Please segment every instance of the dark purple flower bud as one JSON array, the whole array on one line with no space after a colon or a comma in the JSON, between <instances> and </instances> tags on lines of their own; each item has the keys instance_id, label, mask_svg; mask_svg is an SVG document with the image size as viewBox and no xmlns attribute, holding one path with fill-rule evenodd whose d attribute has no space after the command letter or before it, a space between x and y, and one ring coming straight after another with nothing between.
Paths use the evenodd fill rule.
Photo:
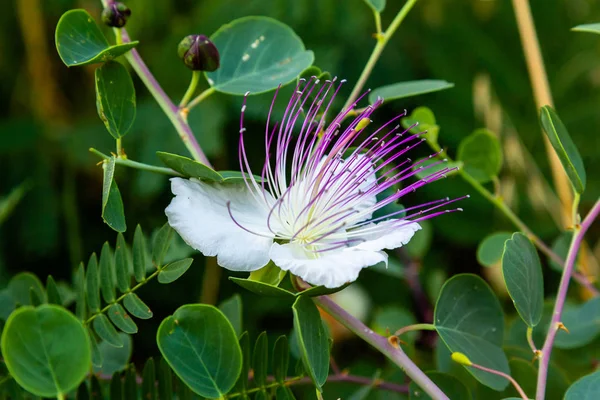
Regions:
<instances>
[{"instance_id":1,"label":"dark purple flower bud","mask_svg":"<svg viewBox=\"0 0 600 400\"><path fill-rule=\"evenodd\" d=\"M184 62L187 67L195 71L214 71L218 69L220 65L220 58L219 53L216 47L206 35L188 35L178 44L178 55Z\"/></svg>"},{"instance_id":2,"label":"dark purple flower bud","mask_svg":"<svg viewBox=\"0 0 600 400\"><path fill-rule=\"evenodd\" d=\"M127 20L131 14L130 9L124 4L120 2L116 2L107 6L102 12L101 18L103 22L107 25L111 27L121 28L125 25Z\"/></svg>"}]
</instances>

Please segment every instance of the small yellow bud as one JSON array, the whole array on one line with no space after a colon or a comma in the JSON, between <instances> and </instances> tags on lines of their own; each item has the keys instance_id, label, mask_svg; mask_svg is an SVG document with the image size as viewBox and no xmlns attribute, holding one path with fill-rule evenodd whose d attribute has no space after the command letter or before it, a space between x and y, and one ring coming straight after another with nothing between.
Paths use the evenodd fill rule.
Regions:
<instances>
[{"instance_id":1,"label":"small yellow bud","mask_svg":"<svg viewBox=\"0 0 600 400\"><path fill-rule=\"evenodd\" d=\"M357 131L366 128L371 122L372 121L368 118L362 118L358 123L355 128Z\"/></svg>"},{"instance_id":2,"label":"small yellow bud","mask_svg":"<svg viewBox=\"0 0 600 400\"><path fill-rule=\"evenodd\" d=\"M458 352L453 352L451 356L452 360L462 365L468 366L472 366L472 362L467 358L467 356L462 353Z\"/></svg>"}]
</instances>

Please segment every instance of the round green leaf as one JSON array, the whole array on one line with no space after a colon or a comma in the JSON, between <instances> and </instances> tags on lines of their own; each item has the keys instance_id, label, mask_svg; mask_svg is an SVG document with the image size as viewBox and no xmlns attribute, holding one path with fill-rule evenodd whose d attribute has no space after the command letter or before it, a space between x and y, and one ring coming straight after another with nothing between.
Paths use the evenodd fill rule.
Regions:
<instances>
[{"instance_id":1,"label":"round green leaf","mask_svg":"<svg viewBox=\"0 0 600 400\"><path fill-rule=\"evenodd\" d=\"M508 291L519 314L525 323L532 328L536 326L542 318L544 293L542 268L538 254L536 249L532 242L522 233L514 233L511 239L506 241L502 258L502 270L504 278Z\"/></svg>"},{"instance_id":2,"label":"round green leaf","mask_svg":"<svg viewBox=\"0 0 600 400\"><path fill-rule=\"evenodd\" d=\"M367 5L371 8L372 8L374 12L381 13L385 8L386 4L386 0L364 0Z\"/></svg>"},{"instance_id":3,"label":"round green leaf","mask_svg":"<svg viewBox=\"0 0 600 400\"><path fill-rule=\"evenodd\" d=\"M566 400L595 400L600 398L600 370L583 377L576 381L567 391L564 398Z\"/></svg>"},{"instance_id":4,"label":"round green leaf","mask_svg":"<svg viewBox=\"0 0 600 400\"><path fill-rule=\"evenodd\" d=\"M34 291L40 299L45 299L45 291L42 283L36 275L28 272L23 272L14 276L9 282L7 290L14 302L20 305L30 305L30 290Z\"/></svg>"},{"instance_id":5,"label":"round green leaf","mask_svg":"<svg viewBox=\"0 0 600 400\"><path fill-rule=\"evenodd\" d=\"M177 375L196 393L202 396L212 398L218 398L229 392L235 383L241 371L242 361L241 350L233 328L223 313L213 306L199 304L182 306L171 316L162 321L157 333L157 341L160 351Z\"/></svg>"},{"instance_id":6,"label":"round green leaf","mask_svg":"<svg viewBox=\"0 0 600 400\"><path fill-rule=\"evenodd\" d=\"M540 122L560 160L570 180L575 191L580 194L585 190L586 182L586 174L583 162L581 157L566 128L554 110L548 106L543 106L540 112Z\"/></svg>"},{"instance_id":7,"label":"round green leaf","mask_svg":"<svg viewBox=\"0 0 600 400\"><path fill-rule=\"evenodd\" d=\"M498 232L487 236L479 244L477 250L477 260L482 266L491 267L501 261L505 242L511 238L512 233L506 232Z\"/></svg>"},{"instance_id":8,"label":"round green leaf","mask_svg":"<svg viewBox=\"0 0 600 400\"><path fill-rule=\"evenodd\" d=\"M436 120L432 110L426 107L418 107L408 116L402 119L401 122L402 126L406 129L410 128L410 132L414 134L420 134L426 131L427 133L421 135L429 142L437 144L437 140L439 133L439 127L436 123Z\"/></svg>"},{"instance_id":9,"label":"round green leaf","mask_svg":"<svg viewBox=\"0 0 600 400\"><path fill-rule=\"evenodd\" d=\"M115 58L125 53L138 44L138 41L112 46L110 45L89 13L82 9L77 9L68 11L62 15L57 25L55 35L55 39L57 50L61 59L68 67L77 65L82 65L105 62Z\"/></svg>"},{"instance_id":10,"label":"round green leaf","mask_svg":"<svg viewBox=\"0 0 600 400\"><path fill-rule=\"evenodd\" d=\"M229 279L238 285L256 294L264 296L273 297L278 297L285 298L294 299L295 294L286 290L282 288L258 281L254 281L246 279L234 277L229 277Z\"/></svg>"},{"instance_id":11,"label":"round green leaf","mask_svg":"<svg viewBox=\"0 0 600 400\"><path fill-rule=\"evenodd\" d=\"M98 350L100 353L102 358L102 362L101 366L94 366L94 372L106 375L112 375L113 373L125 370L130 361L132 353L133 347L132 339L130 335L120 332L122 333L118 333L123 343L123 347L116 347L102 340L98 345Z\"/></svg>"},{"instance_id":12,"label":"round green leaf","mask_svg":"<svg viewBox=\"0 0 600 400\"><path fill-rule=\"evenodd\" d=\"M168 264L164 267L160 271L157 278L160 283L167 284L173 282L182 276L189 268L193 262L193 258L186 258Z\"/></svg>"},{"instance_id":13,"label":"round green leaf","mask_svg":"<svg viewBox=\"0 0 600 400\"><path fill-rule=\"evenodd\" d=\"M109 133L116 139L123 137L131 128L135 119L136 111L136 97L132 79L127 70L120 62L110 61L96 69L95 74L95 83L97 111L100 118L104 123Z\"/></svg>"},{"instance_id":14,"label":"round green leaf","mask_svg":"<svg viewBox=\"0 0 600 400\"><path fill-rule=\"evenodd\" d=\"M591 24L585 24L579 25L571 29L574 31L579 32L586 32L591 33L600 34L600 23L593 23Z\"/></svg>"},{"instance_id":15,"label":"round green leaf","mask_svg":"<svg viewBox=\"0 0 600 400\"><path fill-rule=\"evenodd\" d=\"M272 90L295 79L299 74L313 63L314 57L312 51L305 50L304 44L291 28L275 19L259 16L253 16L238 19L223 26L210 37L220 53L221 67L214 72L206 73L207 80L215 90L235 95L243 95L248 92L255 94Z\"/></svg>"},{"instance_id":16,"label":"round green leaf","mask_svg":"<svg viewBox=\"0 0 600 400\"><path fill-rule=\"evenodd\" d=\"M369 95L369 101L372 105L380 97L387 101L416 96L428 93L440 91L454 87L454 84L443 80L415 80L417 81L400 82L380 87L373 90Z\"/></svg>"},{"instance_id":17,"label":"round green leaf","mask_svg":"<svg viewBox=\"0 0 600 400\"><path fill-rule=\"evenodd\" d=\"M316 387L320 392L327 379L329 368L330 350L328 336L322 321L318 309L311 298L303 296L299 296L292 307L294 315L294 329L296 333L297 343L301 353L301 357L305 368Z\"/></svg>"},{"instance_id":18,"label":"round green leaf","mask_svg":"<svg viewBox=\"0 0 600 400\"><path fill-rule=\"evenodd\" d=\"M472 399L471 393L465 385L455 377L441 372L433 371L425 373L450 399L455 399L468 400ZM431 399L415 382L411 382L409 386L409 400L429 400Z\"/></svg>"},{"instance_id":19,"label":"round green leaf","mask_svg":"<svg viewBox=\"0 0 600 400\"><path fill-rule=\"evenodd\" d=\"M479 182L484 183L490 181L498 175L501 169L502 163L502 152L499 140L493 133L486 129L478 129L461 141L456 158L464 163L464 170Z\"/></svg>"},{"instance_id":20,"label":"round green leaf","mask_svg":"<svg viewBox=\"0 0 600 400\"><path fill-rule=\"evenodd\" d=\"M239 294L234 294L234 295L220 303L218 307L223 313L232 325L238 337L242 334L243 323L242 325L242 313L243 307L241 297Z\"/></svg>"},{"instance_id":21,"label":"round green leaf","mask_svg":"<svg viewBox=\"0 0 600 400\"><path fill-rule=\"evenodd\" d=\"M575 306L567 304L564 309L561 321L568 329L569 333L559 329L556 335L554 344L556 348L567 349L577 348L585 345L593 341L600 333L600 297L596 297L581 305Z\"/></svg>"},{"instance_id":22,"label":"round green leaf","mask_svg":"<svg viewBox=\"0 0 600 400\"><path fill-rule=\"evenodd\" d=\"M2 333L1 346L4 361L12 377L24 388L31 393L44 397L55 397L61 394L65 394L75 389L84 379L89 369L91 363L90 346L88 337L82 324L77 318L64 308L54 305L43 305L36 308L25 306L20 308L11 314L7 321Z\"/></svg>"},{"instance_id":23,"label":"round green leaf","mask_svg":"<svg viewBox=\"0 0 600 400\"><path fill-rule=\"evenodd\" d=\"M444 285L437 300L434 313L434 323L437 331L443 341L451 352L460 352L464 354L474 363L506 373L510 374L507 358L502 350L504 326L504 317L498 300L486 282L476 275L468 274L459 274L449 279ZM503 390L508 384L507 379L470 367L465 367L475 378L483 384L495 390Z\"/></svg>"}]
</instances>

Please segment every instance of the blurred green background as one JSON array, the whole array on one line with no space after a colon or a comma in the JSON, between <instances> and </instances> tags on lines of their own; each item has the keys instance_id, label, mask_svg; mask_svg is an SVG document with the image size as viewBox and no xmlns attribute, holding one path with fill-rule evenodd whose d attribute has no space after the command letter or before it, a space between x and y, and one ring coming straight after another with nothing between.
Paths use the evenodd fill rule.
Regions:
<instances>
[{"instance_id":1,"label":"blurred green background","mask_svg":"<svg viewBox=\"0 0 600 400\"><path fill-rule=\"evenodd\" d=\"M96 114L93 74L95 66L66 69L54 49L54 28L62 13L73 8L85 8L99 21L101 1L41 0L5 1L0 19L0 196L5 196L20 185L26 185L23 197L0 227L0 286L15 273L29 269L44 279L48 273L68 281L75 266L108 240L113 244L116 236L100 217L102 170L88 148L92 146L108 154L115 144ZM389 103L377 113L378 122L423 104L433 110L441 128L439 141L454 157L459 141L477 128L488 127L501 137L505 154L500 190L508 202L548 244L558 235L556 200L534 173L533 159L548 182L552 182L512 6L508 0L420 0L389 44L367 84L370 88L401 81L430 78L454 82L454 89ZM347 96L372 51L374 24L371 12L361 0L203 0L157 1L129 0L132 16L126 25L132 38L140 41L139 52L168 94L177 102L183 95L192 73L176 58L177 43L186 35L194 33L211 34L226 22L248 15L266 15L281 20L295 30L315 56L315 65L349 81L340 97ZM600 41L596 35L570 32L572 26L595 21L600 14L600 3L592 0L530 0L557 109L581 153L588 173L588 186L581 205L585 211L600 194L600 136L597 132L600 125ZM449 178L409 197L406 205L446 196L473 195L461 205L466 211L434 219L429 251L420 260L422 282L430 299L434 299L444 278L456 272L481 272L475 256L476 245L490 232L515 230L500 213L458 178ZM238 169L237 147L240 99L217 93L190 113L190 122L202 147L218 169ZM156 150L188 155L178 136L140 81L134 76L138 102L137 119L131 132L122 141L130 159L158 165ZM121 167L116 177L124 200L129 242L138 222L148 233L165 223L164 209L171 199L167 178ZM135 336L137 359L159 354L153 341L158 322L181 304L199 301L205 260L199 254L187 277L165 288L154 282L143 289L141 295L155 312L155 318L139 325L143 334ZM252 332L289 333L292 312L285 306L243 292L245 327ZM360 281L375 310L388 304L411 305L421 319L404 280L383 278L377 271L364 271ZM260 140L270 95L249 97L246 126L258 135L253 162L261 162ZM382 23L385 28L404 2L388 0ZM222 274L218 300L239 291ZM547 295L555 289L559 274L548 272ZM358 358L346 352L342 357L342 364L355 363ZM598 227L588 235L592 249L598 237ZM360 363L381 363L376 354ZM423 146L414 157L429 153Z\"/></svg>"}]
</instances>

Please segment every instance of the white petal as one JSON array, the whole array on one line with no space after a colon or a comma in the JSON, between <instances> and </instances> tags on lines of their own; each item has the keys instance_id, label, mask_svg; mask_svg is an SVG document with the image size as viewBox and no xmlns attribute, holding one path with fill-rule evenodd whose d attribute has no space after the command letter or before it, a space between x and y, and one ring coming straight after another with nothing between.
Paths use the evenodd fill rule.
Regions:
<instances>
[{"instance_id":1,"label":"white petal","mask_svg":"<svg viewBox=\"0 0 600 400\"><path fill-rule=\"evenodd\" d=\"M256 202L244 183L226 184L208 183L193 179L171 178L172 192L176 195L165 211L170 224L190 246L208 256L217 256L217 263L225 268L236 271L251 271L261 268L269 262L269 250L273 241L272 237L265 237L253 234L241 228L231 219L226 203L230 202L231 212L236 221L248 230L268 235L270 233L266 227L267 211Z\"/></svg>"},{"instance_id":2,"label":"white petal","mask_svg":"<svg viewBox=\"0 0 600 400\"><path fill-rule=\"evenodd\" d=\"M360 154L355 157L349 157L339 163L334 170L336 174L343 174L344 170L356 170L355 175L360 176L364 176L364 181L358 185L358 187L348 193L351 196L356 195L360 192L365 192L373 187L376 183L376 175L374 171L373 163L370 161L361 166L364 162L365 155ZM372 207L377 203L376 195L364 195L360 197L359 201L354 201L351 208L360 212L367 210ZM352 223L358 223L369 219L372 217L372 213L366 213L368 214L363 214L359 217L353 217ZM334 194L338 187L341 186L343 180L339 180L333 185L334 189L329 190Z\"/></svg>"},{"instance_id":3,"label":"white petal","mask_svg":"<svg viewBox=\"0 0 600 400\"><path fill-rule=\"evenodd\" d=\"M270 254L272 261L283 270L289 271L312 285L322 285L329 288L334 288L356 280L361 269L382 262L387 263L387 253L376 251L367 251L354 248L347 248L319 253L320 257L316 259L314 253L305 251L301 245L292 243L281 245L274 242Z\"/></svg>"},{"instance_id":4,"label":"white petal","mask_svg":"<svg viewBox=\"0 0 600 400\"><path fill-rule=\"evenodd\" d=\"M407 244L412 238L416 231L420 230L421 226L415 222L404 221L395 219L380 222L380 223L367 225L365 230L367 233L363 235L352 235L352 237L358 237L366 240L354 247L362 250L377 251L385 249L394 249ZM368 233L370 231L374 233Z\"/></svg>"}]
</instances>

